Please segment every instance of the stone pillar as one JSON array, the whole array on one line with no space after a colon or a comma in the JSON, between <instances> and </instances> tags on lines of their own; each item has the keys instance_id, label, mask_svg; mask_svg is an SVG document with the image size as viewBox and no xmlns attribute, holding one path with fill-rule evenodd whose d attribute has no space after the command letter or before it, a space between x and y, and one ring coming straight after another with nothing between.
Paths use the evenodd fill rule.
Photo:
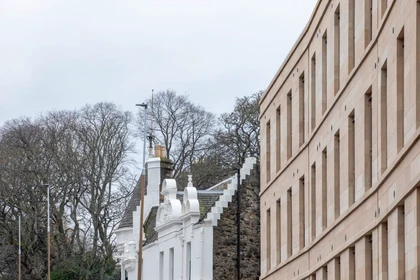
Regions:
<instances>
[{"instance_id":1,"label":"stone pillar","mask_svg":"<svg viewBox=\"0 0 420 280\"><path fill-rule=\"evenodd\" d=\"M420 257L420 249L419 245L420 237L420 228L419 230L420 222L420 190L416 188L405 200L405 241L405 275L406 279L420 279L420 269L419 265Z\"/></svg>"},{"instance_id":2,"label":"stone pillar","mask_svg":"<svg viewBox=\"0 0 420 280\"><path fill-rule=\"evenodd\" d=\"M404 207L400 206L391 212L388 218L388 246L389 272L389 279L404 279L404 255L405 251L404 244Z\"/></svg>"},{"instance_id":3,"label":"stone pillar","mask_svg":"<svg viewBox=\"0 0 420 280\"><path fill-rule=\"evenodd\" d=\"M355 280L355 252L354 247L351 247L347 249L341 254L340 260L341 264L340 274L341 274L340 280Z\"/></svg>"},{"instance_id":4,"label":"stone pillar","mask_svg":"<svg viewBox=\"0 0 420 280\"><path fill-rule=\"evenodd\" d=\"M340 279L340 258L333 258L328 264L328 280L333 280Z\"/></svg>"},{"instance_id":5,"label":"stone pillar","mask_svg":"<svg viewBox=\"0 0 420 280\"><path fill-rule=\"evenodd\" d=\"M365 236L356 242L355 250L356 254L355 258L356 274L356 279L367 279L372 279L372 257L371 240L371 236Z\"/></svg>"}]
</instances>

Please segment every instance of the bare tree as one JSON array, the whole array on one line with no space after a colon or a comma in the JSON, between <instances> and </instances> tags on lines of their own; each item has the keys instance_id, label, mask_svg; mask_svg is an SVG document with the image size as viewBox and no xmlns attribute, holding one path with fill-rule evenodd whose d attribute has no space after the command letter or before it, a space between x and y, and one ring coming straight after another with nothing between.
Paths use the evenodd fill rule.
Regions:
<instances>
[{"instance_id":1,"label":"bare tree","mask_svg":"<svg viewBox=\"0 0 420 280\"><path fill-rule=\"evenodd\" d=\"M161 91L155 94L152 107L152 100L146 100L152 110L149 110L150 118L152 119L153 133L157 141L163 144L166 150L167 156L174 162L174 177L176 177L183 171L188 169L194 162L207 148L206 143L214 129L215 119L214 114L208 112L201 107L190 102L187 95L177 95L175 91L171 90ZM142 116L141 111L139 116Z\"/></svg>"},{"instance_id":2,"label":"bare tree","mask_svg":"<svg viewBox=\"0 0 420 280\"><path fill-rule=\"evenodd\" d=\"M10 121L0 130L0 251L8 256L0 259L0 277L16 279L17 225L18 216L22 215L23 279L43 279L47 270L46 255L46 231L47 219L46 188L39 186L47 182L51 185L51 222L52 248L51 252L53 273L58 271L72 275L78 279L106 279L115 269L115 263L112 258L114 230L122 215L122 205L130 193L126 185L131 183L131 175L128 168L131 164L130 155L133 145L130 139L129 125L132 118L130 113L122 111L112 103L101 103L73 112L52 112L33 121L26 119Z\"/></svg>"}]
</instances>

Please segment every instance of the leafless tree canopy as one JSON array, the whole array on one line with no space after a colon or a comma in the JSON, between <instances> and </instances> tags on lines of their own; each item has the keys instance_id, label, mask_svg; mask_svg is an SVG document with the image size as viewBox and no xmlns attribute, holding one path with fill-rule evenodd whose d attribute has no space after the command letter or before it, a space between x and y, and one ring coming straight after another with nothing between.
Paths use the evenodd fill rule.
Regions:
<instances>
[{"instance_id":1,"label":"leafless tree canopy","mask_svg":"<svg viewBox=\"0 0 420 280\"><path fill-rule=\"evenodd\" d=\"M157 141L164 145L167 156L174 162L174 177L176 177L183 171L189 168L194 163L195 159L207 149L207 141L213 132L215 125L215 115L192 103L186 95L177 95L175 91L168 90L166 91L161 91L154 95L153 100L146 100L150 107L149 114L152 121L151 130ZM139 117L143 116L141 111Z\"/></svg>"},{"instance_id":2,"label":"leafless tree canopy","mask_svg":"<svg viewBox=\"0 0 420 280\"><path fill-rule=\"evenodd\" d=\"M121 111L112 103L99 103L73 112L53 112L34 120L23 119L7 122L0 132L0 261L0 275L0 279L16 279L17 277L18 216L22 215L22 261L23 279L43 279L47 269L47 247L46 230L47 220L46 187L40 186L47 182L51 187L51 214L52 260L53 274L61 279L107 279L115 265L112 255L113 251L113 234L124 209L124 203L129 195L129 186L132 182L128 167L133 146L130 140L129 127L132 118L130 113Z\"/></svg>"}]
</instances>

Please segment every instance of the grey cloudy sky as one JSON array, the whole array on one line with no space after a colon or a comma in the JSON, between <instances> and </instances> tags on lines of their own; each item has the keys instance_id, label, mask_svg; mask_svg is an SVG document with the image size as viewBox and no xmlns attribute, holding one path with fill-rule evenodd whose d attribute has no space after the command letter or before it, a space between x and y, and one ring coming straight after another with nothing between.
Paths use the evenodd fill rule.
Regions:
<instances>
[{"instance_id":1,"label":"grey cloudy sky","mask_svg":"<svg viewBox=\"0 0 420 280\"><path fill-rule=\"evenodd\" d=\"M232 111L235 97L249 95L267 86L306 24L315 6L316 0L121 0L0 0L0 126L7 120L23 116L34 116L50 110L74 109L101 101L112 101L127 110L136 111L134 104L141 102L151 94L151 89L160 90L171 88L182 94L187 93L192 100L215 114Z\"/></svg>"}]
</instances>

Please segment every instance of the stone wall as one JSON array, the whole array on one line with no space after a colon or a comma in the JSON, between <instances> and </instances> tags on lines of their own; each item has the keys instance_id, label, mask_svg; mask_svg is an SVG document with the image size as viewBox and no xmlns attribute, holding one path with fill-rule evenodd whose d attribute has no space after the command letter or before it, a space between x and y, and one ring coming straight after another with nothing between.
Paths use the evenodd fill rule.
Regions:
<instances>
[{"instance_id":1,"label":"stone wall","mask_svg":"<svg viewBox=\"0 0 420 280\"><path fill-rule=\"evenodd\" d=\"M259 182L259 165L254 165L250 175L243 181L240 187L241 200L240 237L240 254L241 258L240 277L241 280L254 280L259 278L260 272L260 221L259 198L260 183ZM237 194L235 194L228 208L225 208L217 226L213 228L214 247L213 254L214 272L213 279L218 280L226 279L227 280L237 280L237 240L237 225L236 221L237 207Z\"/></svg>"}]
</instances>

